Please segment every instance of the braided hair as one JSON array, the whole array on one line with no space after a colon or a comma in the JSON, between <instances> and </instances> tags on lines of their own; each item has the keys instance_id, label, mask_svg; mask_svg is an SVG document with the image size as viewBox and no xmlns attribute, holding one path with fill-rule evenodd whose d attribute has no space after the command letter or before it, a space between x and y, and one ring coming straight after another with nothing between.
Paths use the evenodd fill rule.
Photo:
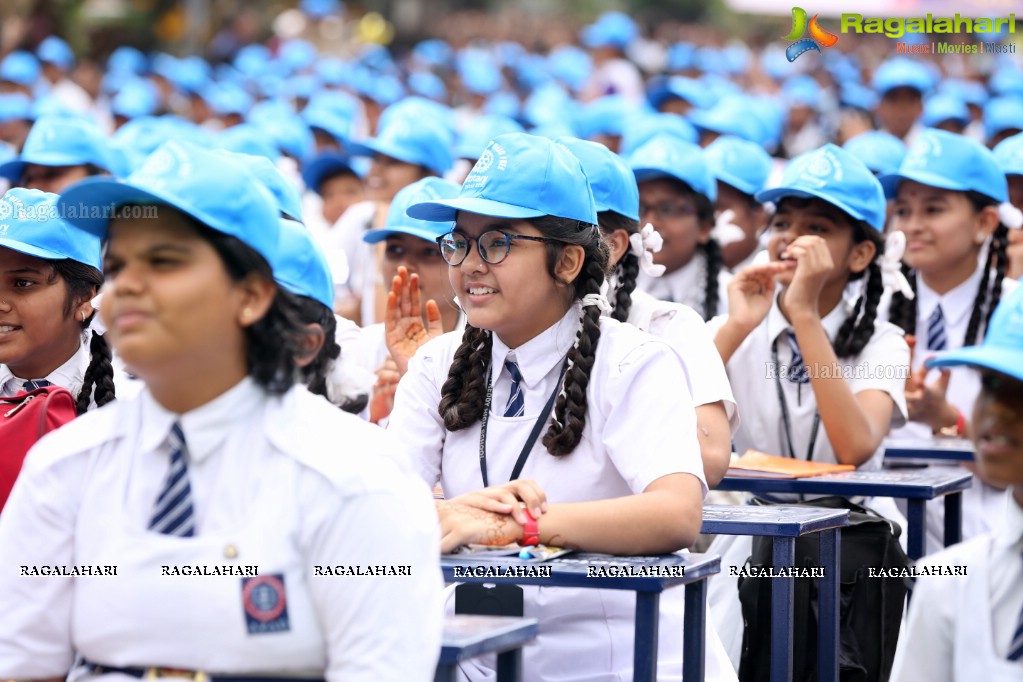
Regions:
<instances>
[{"instance_id":1,"label":"braided hair","mask_svg":"<svg viewBox=\"0 0 1023 682\"><path fill-rule=\"evenodd\" d=\"M874 333L878 305L884 290L882 274L878 261L884 251L884 243L879 233L866 222L853 220L853 245L870 240L876 247L874 258L864 271L850 275L849 281L855 281L865 276L867 280L863 294L857 298L852 311L837 332L834 341L834 350L837 357L850 358L862 352Z\"/></svg>"},{"instance_id":2,"label":"braided hair","mask_svg":"<svg viewBox=\"0 0 1023 682\"><path fill-rule=\"evenodd\" d=\"M556 400L552 422L542 440L547 451L555 457L570 454L581 440L587 413L587 388L600 335L600 308L586 305L583 309L581 325L574 344L568 355L563 389ZM491 332L467 325L461 343L454 356L447 379L442 387L439 413L449 431L464 429L481 419L487 386L487 371L493 343ZM578 221L551 216L545 216L528 221L546 237L563 243L580 245L586 250L582 271L573 283L575 301L589 294L599 294L608 266L609 251L597 228ZM559 281L554 271L564 246L557 244L547 244L547 270L549 275Z\"/></svg>"},{"instance_id":3,"label":"braided hair","mask_svg":"<svg viewBox=\"0 0 1023 682\"><path fill-rule=\"evenodd\" d=\"M90 344L90 362L85 372L82 386L76 399L76 412L80 415L85 413L94 400L98 407L115 400L111 351L103 336L93 332ZM63 311L64 318L74 314L74 309L84 301L93 298L104 281L102 273L96 268L71 259L52 261L55 278L59 276L66 282L67 288ZM96 315L95 310L92 315L80 323L83 330L88 329Z\"/></svg>"},{"instance_id":4,"label":"braided hair","mask_svg":"<svg viewBox=\"0 0 1023 682\"><path fill-rule=\"evenodd\" d=\"M704 258L706 267L704 300L703 311L698 311L706 322L718 314L720 303L718 279L724 265L723 256L719 242L713 237L708 237L706 242L698 244L697 248ZM692 200L695 206L697 219L701 226L714 225L714 205L706 195L693 189L689 184L676 178L668 178L669 182L674 185L677 191Z\"/></svg>"},{"instance_id":5,"label":"braided hair","mask_svg":"<svg viewBox=\"0 0 1023 682\"><path fill-rule=\"evenodd\" d=\"M638 257L628 248L615 267L614 273L617 284L610 302L613 307L611 317L623 323L627 322L632 303L632 294L636 287L640 267ZM634 220L616 212L608 210L598 213L598 220L601 231L607 237L619 230L623 230L629 235L638 233L638 221Z\"/></svg>"}]
</instances>

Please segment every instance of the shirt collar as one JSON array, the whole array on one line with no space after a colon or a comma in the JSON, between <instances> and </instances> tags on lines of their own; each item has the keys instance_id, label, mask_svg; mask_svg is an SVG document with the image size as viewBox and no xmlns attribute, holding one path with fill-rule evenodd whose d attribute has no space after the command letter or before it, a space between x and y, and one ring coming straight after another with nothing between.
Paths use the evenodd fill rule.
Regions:
<instances>
[{"instance_id":1,"label":"shirt collar","mask_svg":"<svg viewBox=\"0 0 1023 682\"><path fill-rule=\"evenodd\" d=\"M1007 506L1005 518L1005 523L1001 533L998 533L995 539L995 545L1003 547L1011 547L1015 544L1018 551L1020 548L1019 544L1023 538L1023 508L1016 501L1010 488L1006 495L1006 502Z\"/></svg>"},{"instance_id":2,"label":"shirt collar","mask_svg":"<svg viewBox=\"0 0 1023 682\"><path fill-rule=\"evenodd\" d=\"M535 388L539 383L555 366L560 364L574 344L578 332L581 316L581 307L577 304L572 306L560 320L518 348L510 349L497 335L493 335L492 354L492 367L503 369L504 362L509 353L513 353L527 388Z\"/></svg>"},{"instance_id":3,"label":"shirt collar","mask_svg":"<svg viewBox=\"0 0 1023 682\"><path fill-rule=\"evenodd\" d=\"M18 377L12 373L7 365L0 365L0 395L15 394L21 392L23 382L28 379L45 379L54 385L67 388L76 398L81 389L85 372L91 359L89 344L91 340L91 333L87 331L82 334L78 349L67 361L44 377Z\"/></svg>"},{"instance_id":4,"label":"shirt collar","mask_svg":"<svg viewBox=\"0 0 1023 682\"><path fill-rule=\"evenodd\" d=\"M201 461L214 453L222 443L231 427L240 417L253 414L263 393L251 378L247 377L233 387L210 402L183 414L177 414L166 409L155 400L149 391L141 393L143 431L142 444L145 451L155 450L165 441L173 423L177 420L181 425L190 460Z\"/></svg>"},{"instance_id":5,"label":"shirt collar","mask_svg":"<svg viewBox=\"0 0 1023 682\"><path fill-rule=\"evenodd\" d=\"M859 294L860 287L856 286L859 282L850 282L844 291L840 302L822 320L822 325L828 337L833 343L840 328L854 308L856 298ZM779 302L782 291L778 291L767 317L767 326L768 340L773 343L781 334L793 328L780 309Z\"/></svg>"},{"instance_id":6,"label":"shirt collar","mask_svg":"<svg viewBox=\"0 0 1023 682\"><path fill-rule=\"evenodd\" d=\"M942 313L947 325L958 325L972 312L983 271L981 267L977 267L974 271L966 280L943 295L939 295L924 282L923 278L917 275L917 294L919 298L919 319L927 322L940 302Z\"/></svg>"},{"instance_id":7,"label":"shirt collar","mask_svg":"<svg viewBox=\"0 0 1023 682\"><path fill-rule=\"evenodd\" d=\"M689 263L672 272L656 277L651 277L641 272L638 281L642 289L651 294L654 298L679 302L690 300L694 298L692 291L702 292L696 298L701 301L706 287L706 267L702 253L696 252Z\"/></svg>"}]
</instances>

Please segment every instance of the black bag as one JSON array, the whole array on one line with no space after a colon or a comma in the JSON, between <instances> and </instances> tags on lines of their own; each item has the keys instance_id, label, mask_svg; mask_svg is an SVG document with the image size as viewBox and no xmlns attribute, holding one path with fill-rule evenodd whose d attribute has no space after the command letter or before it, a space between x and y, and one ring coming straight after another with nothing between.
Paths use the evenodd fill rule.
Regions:
<instances>
[{"instance_id":1,"label":"black bag","mask_svg":"<svg viewBox=\"0 0 1023 682\"><path fill-rule=\"evenodd\" d=\"M902 532L899 525L843 497L831 496L795 506L805 506L850 509L849 526L841 528L840 555L839 679L843 682L885 682L890 677L909 581L898 577L868 577L868 568L898 569L896 576L911 563L897 541ZM740 682L766 682L770 680L772 578L739 578L739 590L744 622L744 631L739 676ZM793 680L817 681L818 587L814 578L794 578ZM795 539L795 567L819 567L819 534L814 533ZM755 567L773 566L771 538L755 537L749 564Z\"/></svg>"}]
</instances>

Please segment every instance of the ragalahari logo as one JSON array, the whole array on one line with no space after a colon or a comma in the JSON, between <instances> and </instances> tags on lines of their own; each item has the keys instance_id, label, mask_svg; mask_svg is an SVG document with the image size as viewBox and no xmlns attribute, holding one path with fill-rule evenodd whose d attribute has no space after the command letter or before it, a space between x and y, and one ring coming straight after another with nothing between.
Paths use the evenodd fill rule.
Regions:
<instances>
[{"instance_id":1,"label":"ragalahari logo","mask_svg":"<svg viewBox=\"0 0 1023 682\"><path fill-rule=\"evenodd\" d=\"M789 62L793 61L804 53L812 50L821 53L821 47L829 48L835 45L839 37L821 28L818 22L818 15L814 15L808 23L806 11L799 7L792 7L792 30L784 39L790 41L796 41L786 49L786 56ZM800 40L808 30L810 37Z\"/></svg>"}]
</instances>

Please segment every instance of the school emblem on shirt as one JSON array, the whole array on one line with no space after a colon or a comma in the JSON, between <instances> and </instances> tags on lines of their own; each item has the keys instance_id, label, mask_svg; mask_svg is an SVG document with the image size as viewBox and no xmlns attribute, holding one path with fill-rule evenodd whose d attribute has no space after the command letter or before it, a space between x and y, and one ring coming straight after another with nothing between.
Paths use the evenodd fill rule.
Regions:
<instances>
[{"instance_id":1,"label":"school emblem on shirt","mask_svg":"<svg viewBox=\"0 0 1023 682\"><path fill-rule=\"evenodd\" d=\"M243 603L248 634L262 634L288 631L290 627L288 618L286 594L283 574L272 574L245 578L241 579Z\"/></svg>"}]
</instances>

